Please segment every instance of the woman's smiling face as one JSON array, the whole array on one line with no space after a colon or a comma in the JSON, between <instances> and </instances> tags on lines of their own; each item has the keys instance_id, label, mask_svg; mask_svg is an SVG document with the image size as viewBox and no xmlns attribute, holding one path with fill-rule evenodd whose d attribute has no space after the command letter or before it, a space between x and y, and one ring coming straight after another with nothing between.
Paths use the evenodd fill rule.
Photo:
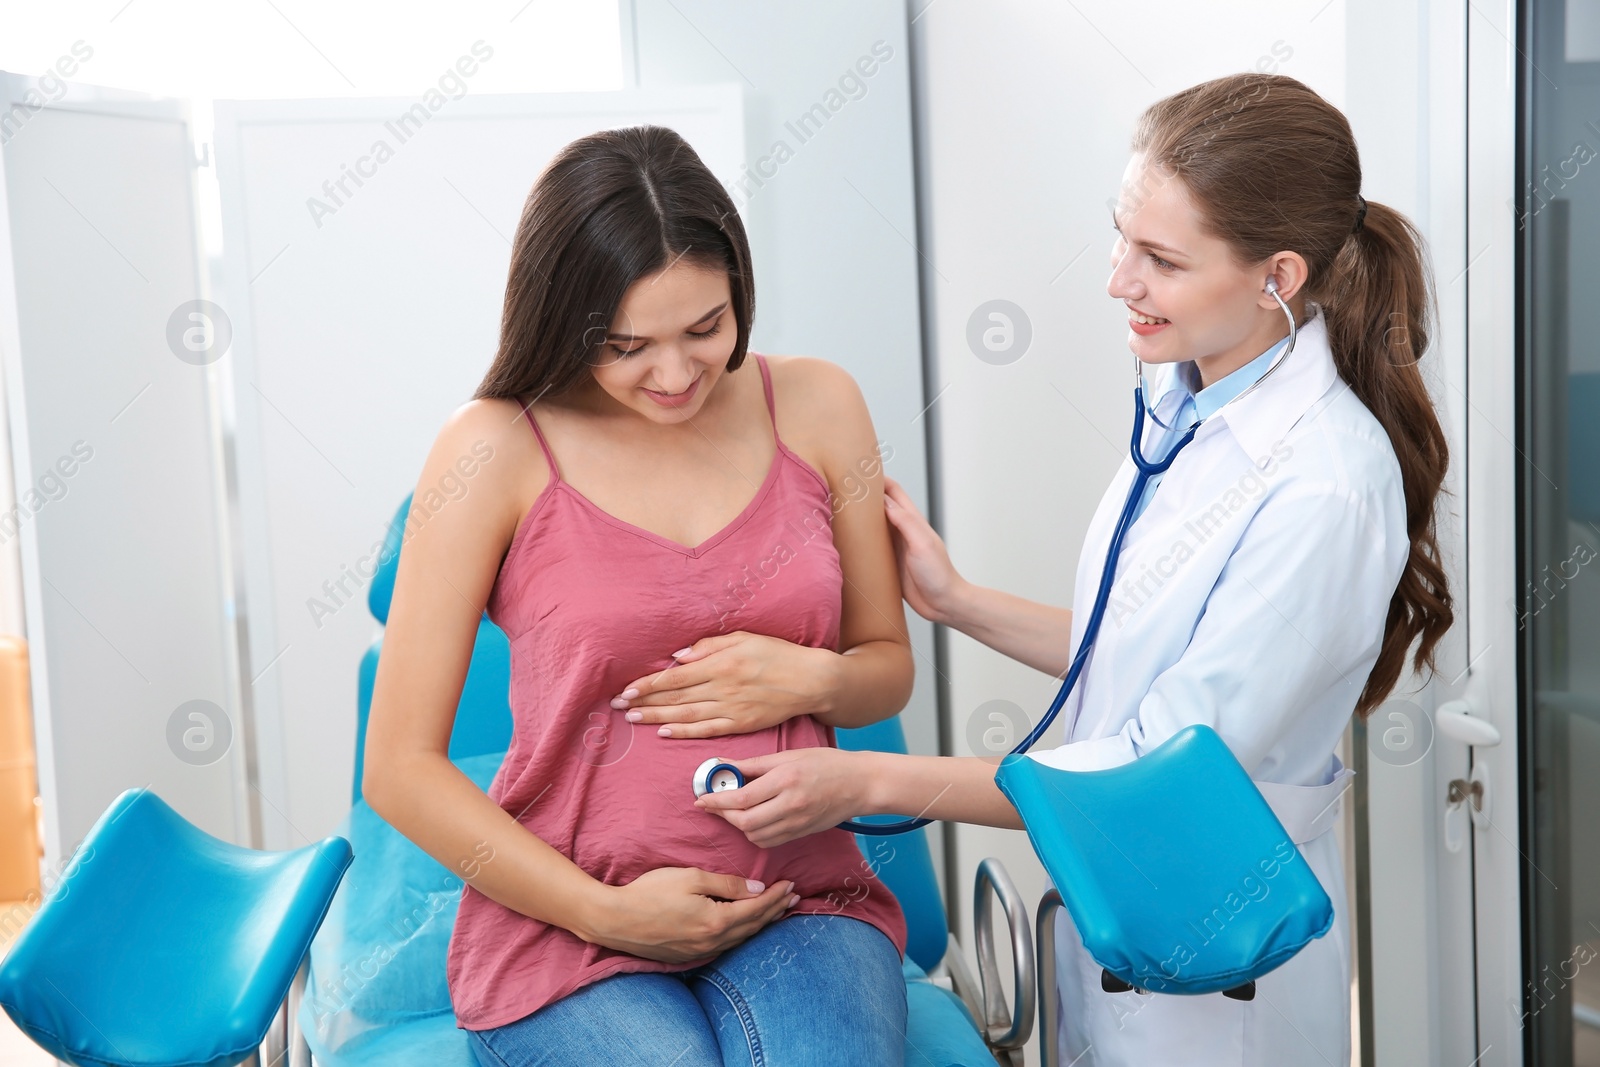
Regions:
<instances>
[{"instance_id":1,"label":"woman's smiling face","mask_svg":"<svg viewBox=\"0 0 1600 1067\"><path fill-rule=\"evenodd\" d=\"M679 259L664 269L635 281L627 290L592 361L591 370L595 385L615 402L659 425L683 423L702 410L732 355L738 332L727 271L713 270Z\"/></svg>"},{"instance_id":2,"label":"woman's smiling face","mask_svg":"<svg viewBox=\"0 0 1600 1067\"><path fill-rule=\"evenodd\" d=\"M1201 217L1180 177L1149 165L1138 152L1129 161L1112 221L1118 235L1112 249L1108 294L1123 301L1129 312L1129 348L1146 364L1194 360L1207 386L1260 354L1288 332L1287 322L1263 284L1275 268L1281 291L1291 303L1304 277L1303 261L1297 253L1278 253L1257 267L1238 266L1227 242L1203 230Z\"/></svg>"}]
</instances>

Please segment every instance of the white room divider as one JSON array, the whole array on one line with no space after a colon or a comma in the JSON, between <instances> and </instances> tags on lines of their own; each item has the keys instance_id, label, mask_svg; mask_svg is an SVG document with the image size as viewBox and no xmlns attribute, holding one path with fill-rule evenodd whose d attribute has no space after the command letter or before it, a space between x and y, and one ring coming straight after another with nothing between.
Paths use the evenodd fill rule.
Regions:
<instances>
[{"instance_id":1,"label":"white room divider","mask_svg":"<svg viewBox=\"0 0 1600 1067\"><path fill-rule=\"evenodd\" d=\"M20 554L40 784L46 812L46 881L105 807L125 788L148 786L211 833L232 839L241 831L244 771L234 667L220 427L214 402L215 366L194 360L187 304L206 295L197 235L196 165L185 103L0 73L0 353L4 359L15 506L0 517L0 551Z\"/></svg>"}]
</instances>

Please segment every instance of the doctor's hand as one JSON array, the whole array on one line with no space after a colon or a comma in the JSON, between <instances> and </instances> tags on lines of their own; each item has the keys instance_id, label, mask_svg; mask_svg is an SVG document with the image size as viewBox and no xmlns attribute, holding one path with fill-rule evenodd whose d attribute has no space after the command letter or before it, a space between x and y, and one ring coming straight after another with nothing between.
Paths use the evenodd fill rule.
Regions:
<instances>
[{"instance_id":1,"label":"doctor's hand","mask_svg":"<svg viewBox=\"0 0 1600 1067\"><path fill-rule=\"evenodd\" d=\"M713 957L745 940L790 910L793 882L785 879L757 891L743 876L718 874L696 868L665 867L649 870L624 886L604 886L592 927L579 934L586 941L653 960L677 963Z\"/></svg>"},{"instance_id":2,"label":"doctor's hand","mask_svg":"<svg viewBox=\"0 0 1600 1067\"><path fill-rule=\"evenodd\" d=\"M904 599L920 615L929 621L944 623L949 621L951 603L965 583L953 566L943 540L919 511L899 483L885 474L885 513L890 523Z\"/></svg>"},{"instance_id":3,"label":"doctor's hand","mask_svg":"<svg viewBox=\"0 0 1600 1067\"><path fill-rule=\"evenodd\" d=\"M760 847L773 847L833 827L863 811L862 789L866 781L858 753L825 747L789 750L740 760L730 760L747 782L738 789L707 793L696 800L694 806L717 814L745 834L748 840Z\"/></svg>"},{"instance_id":4,"label":"doctor's hand","mask_svg":"<svg viewBox=\"0 0 1600 1067\"><path fill-rule=\"evenodd\" d=\"M674 656L680 664L632 681L612 703L613 708L625 710L628 721L647 725L662 724L658 733L671 738L703 738L754 732L819 709L826 686L837 666L838 654L827 649L805 646L764 635L737 631L703 638Z\"/></svg>"}]
</instances>

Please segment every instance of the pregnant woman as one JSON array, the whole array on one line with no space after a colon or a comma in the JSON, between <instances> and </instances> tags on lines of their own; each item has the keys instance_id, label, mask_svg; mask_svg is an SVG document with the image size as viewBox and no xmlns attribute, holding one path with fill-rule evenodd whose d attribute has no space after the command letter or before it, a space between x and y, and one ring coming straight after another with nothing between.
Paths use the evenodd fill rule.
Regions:
<instances>
[{"instance_id":1,"label":"pregnant woman","mask_svg":"<svg viewBox=\"0 0 1600 1067\"><path fill-rule=\"evenodd\" d=\"M905 919L847 832L827 831L767 849L695 802L694 771L709 758L743 759L834 743L833 730L889 717L909 700L913 670L872 422L854 380L824 360L746 354L754 303L748 241L730 198L689 145L670 129L646 126L601 132L570 143L541 174L528 197L514 242L498 351L473 400L456 409L437 437L418 482L374 693L362 790L377 813L466 881L447 960L452 1006L479 1062L493 1067L600 1062L689 1065L899 1063L903 1051ZM513 739L486 796L447 759L448 742L479 619L484 610L511 640ZM673 696L681 721L669 728L638 723L625 690L647 679ZM466 493L448 501L428 492L470 456L479 465Z\"/></svg>"}]
</instances>

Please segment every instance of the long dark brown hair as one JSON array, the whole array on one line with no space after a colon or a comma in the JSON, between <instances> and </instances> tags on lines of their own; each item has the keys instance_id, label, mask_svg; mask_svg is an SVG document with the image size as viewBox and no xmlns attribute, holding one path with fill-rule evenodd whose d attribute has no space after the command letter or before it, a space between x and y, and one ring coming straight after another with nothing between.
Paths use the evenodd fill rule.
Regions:
<instances>
[{"instance_id":1,"label":"long dark brown hair","mask_svg":"<svg viewBox=\"0 0 1600 1067\"><path fill-rule=\"evenodd\" d=\"M598 131L568 143L539 174L526 200L513 244L498 349L473 398L561 395L584 382L626 291L635 281L678 262L727 272L738 335L726 370L736 371L745 358L754 310L754 289L747 235L730 196L690 145L675 131L663 126L645 125Z\"/></svg>"},{"instance_id":2,"label":"long dark brown hair","mask_svg":"<svg viewBox=\"0 0 1600 1067\"><path fill-rule=\"evenodd\" d=\"M1382 703L1398 682L1414 640L1413 668L1433 667L1435 647L1453 621L1452 599L1437 544L1435 508L1448 462L1447 442L1417 364L1429 343L1436 301L1421 235L1405 215L1369 199L1359 227L1361 171L1356 145L1346 117L1303 83L1281 74L1243 73L1202 83L1155 103L1141 115L1131 147L1147 164L1181 179L1208 232L1227 242L1240 266L1256 264L1283 250L1299 252L1309 268L1304 297L1322 307L1337 372L1386 430L1402 471L1410 549L1407 564L1389 606L1381 648L1354 711L1364 718Z\"/></svg>"}]
</instances>

